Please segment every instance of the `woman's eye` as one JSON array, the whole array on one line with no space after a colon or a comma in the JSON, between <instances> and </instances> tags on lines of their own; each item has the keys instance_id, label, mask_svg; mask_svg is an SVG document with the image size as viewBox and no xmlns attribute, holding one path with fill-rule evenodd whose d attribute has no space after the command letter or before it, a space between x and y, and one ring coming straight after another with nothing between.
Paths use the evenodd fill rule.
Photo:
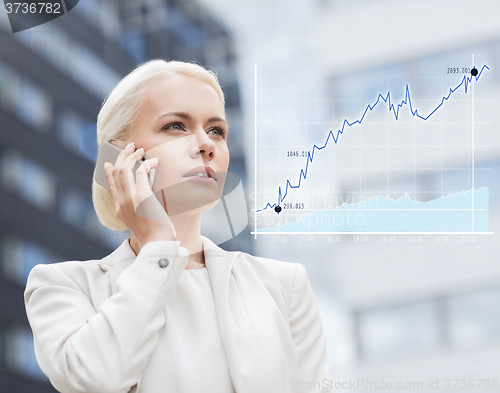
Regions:
<instances>
[{"instance_id":1,"label":"woman's eye","mask_svg":"<svg viewBox=\"0 0 500 393\"><path fill-rule=\"evenodd\" d=\"M213 128L212 129L208 131L210 132L214 132L214 134L219 135L223 137L225 136L225 132L224 129L223 129L219 127L215 127Z\"/></svg>"},{"instance_id":2,"label":"woman's eye","mask_svg":"<svg viewBox=\"0 0 500 393\"><path fill-rule=\"evenodd\" d=\"M162 128L164 129L168 129L179 130L183 130L183 125L180 123L172 123L164 127Z\"/></svg>"}]
</instances>

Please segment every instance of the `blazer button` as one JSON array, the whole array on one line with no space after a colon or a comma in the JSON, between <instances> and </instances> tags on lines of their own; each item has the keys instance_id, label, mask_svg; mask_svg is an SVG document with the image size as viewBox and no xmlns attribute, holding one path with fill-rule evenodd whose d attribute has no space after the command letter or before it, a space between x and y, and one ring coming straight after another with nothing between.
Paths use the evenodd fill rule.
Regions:
<instances>
[{"instance_id":1,"label":"blazer button","mask_svg":"<svg viewBox=\"0 0 500 393\"><path fill-rule=\"evenodd\" d=\"M158 265L162 268L163 268L169 265L169 260L165 258L161 258L158 262Z\"/></svg>"}]
</instances>

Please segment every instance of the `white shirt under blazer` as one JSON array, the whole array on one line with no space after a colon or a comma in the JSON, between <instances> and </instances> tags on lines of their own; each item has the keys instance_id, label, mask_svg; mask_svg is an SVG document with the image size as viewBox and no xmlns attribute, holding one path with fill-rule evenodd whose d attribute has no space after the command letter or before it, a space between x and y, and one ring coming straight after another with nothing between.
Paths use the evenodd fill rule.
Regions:
<instances>
[{"instance_id":1,"label":"white shirt under blazer","mask_svg":"<svg viewBox=\"0 0 500 393\"><path fill-rule=\"evenodd\" d=\"M185 347L158 348L160 332L176 321L166 321L170 303L177 301L176 290L189 259L188 251L177 241L155 241L146 244L136 256L127 239L115 251L100 260L74 261L35 265L29 275L24 295L26 311L34 337L35 354L40 367L57 390L64 393L171 393L165 380L168 374L179 370L164 370L176 363L157 364L149 359L158 359L158 350L174 359L197 358L197 353L186 352ZM299 263L290 263L252 256L245 253L224 251L207 238L202 237L206 266L213 294L213 304L220 335L217 339L222 343L229 373L220 372L220 387L232 387L238 393L272 393L327 392L330 378L326 349L326 340L318 307L304 266ZM188 329L176 329L178 335L193 335Z\"/></svg>"}]
</instances>

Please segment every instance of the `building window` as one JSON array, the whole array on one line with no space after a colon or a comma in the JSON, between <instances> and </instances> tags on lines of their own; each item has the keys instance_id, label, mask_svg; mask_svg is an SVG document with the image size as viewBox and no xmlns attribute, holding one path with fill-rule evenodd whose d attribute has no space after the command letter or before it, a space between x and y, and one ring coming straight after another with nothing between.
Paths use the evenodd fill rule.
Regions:
<instances>
[{"instance_id":1,"label":"building window","mask_svg":"<svg viewBox=\"0 0 500 393\"><path fill-rule=\"evenodd\" d=\"M18 193L27 201L33 204L42 210L49 211L54 208L56 200L56 181L53 175L33 160L23 156L13 149L3 151L0 158L1 182L4 188Z\"/></svg>"},{"instance_id":2,"label":"building window","mask_svg":"<svg viewBox=\"0 0 500 393\"><path fill-rule=\"evenodd\" d=\"M170 34L175 36L185 45L191 50L195 52L201 50L204 44L205 36L200 23L192 23L188 20L185 17L177 8L169 6L167 16L167 27Z\"/></svg>"},{"instance_id":3,"label":"building window","mask_svg":"<svg viewBox=\"0 0 500 393\"><path fill-rule=\"evenodd\" d=\"M147 55L146 41L144 35L139 31L130 27L129 29L125 30L122 36L122 44L124 48L133 58L137 63L141 63L146 61Z\"/></svg>"},{"instance_id":4,"label":"building window","mask_svg":"<svg viewBox=\"0 0 500 393\"><path fill-rule=\"evenodd\" d=\"M67 187L61 191L59 208L61 217L70 224L75 226L86 232L90 235L96 236L95 229L95 224L91 216L95 215L91 198L77 190L71 187Z\"/></svg>"},{"instance_id":5,"label":"building window","mask_svg":"<svg viewBox=\"0 0 500 393\"><path fill-rule=\"evenodd\" d=\"M116 40L118 37L122 28L117 9L115 5L110 2L105 2L97 0L87 0L83 1L80 1L74 9L78 13L101 32L105 38Z\"/></svg>"},{"instance_id":6,"label":"building window","mask_svg":"<svg viewBox=\"0 0 500 393\"><path fill-rule=\"evenodd\" d=\"M42 264L48 264L62 260L41 246L14 236L8 236L2 239L2 248L3 272L4 276L11 280L19 283L25 286L29 274L35 265Z\"/></svg>"},{"instance_id":7,"label":"building window","mask_svg":"<svg viewBox=\"0 0 500 393\"><path fill-rule=\"evenodd\" d=\"M0 12L0 30L7 31L10 33L12 32L10 24L8 17L8 14L3 12Z\"/></svg>"},{"instance_id":8,"label":"building window","mask_svg":"<svg viewBox=\"0 0 500 393\"><path fill-rule=\"evenodd\" d=\"M49 95L40 88L27 79L19 75L10 68L0 62L0 101L3 108L10 110L16 113L18 117L38 131L43 132L50 130L52 119L52 101Z\"/></svg>"},{"instance_id":9,"label":"building window","mask_svg":"<svg viewBox=\"0 0 500 393\"><path fill-rule=\"evenodd\" d=\"M60 195L60 215L65 221L87 233L88 236L97 240L115 249L124 240L129 236L128 231L120 232L114 231L106 227L101 224L94 209L92 199L88 196L73 188L68 187L63 190Z\"/></svg>"},{"instance_id":10,"label":"building window","mask_svg":"<svg viewBox=\"0 0 500 393\"><path fill-rule=\"evenodd\" d=\"M0 363L6 363L7 361L7 356L6 351L8 350L6 349L7 343L7 329L5 325L4 324L0 324Z\"/></svg>"},{"instance_id":11,"label":"building window","mask_svg":"<svg viewBox=\"0 0 500 393\"><path fill-rule=\"evenodd\" d=\"M6 345L5 351L6 361L9 368L15 369L23 373L35 378L48 381L48 379L41 370L37 362L34 350L33 334L28 328L24 328L9 326L2 330L4 330Z\"/></svg>"},{"instance_id":12,"label":"building window","mask_svg":"<svg viewBox=\"0 0 500 393\"><path fill-rule=\"evenodd\" d=\"M94 94L101 99L107 96L120 80L120 76L91 51L68 36L52 24L43 24L43 33L40 33L36 27L16 33L14 37L18 39L30 48L38 53L72 78L83 87L90 90Z\"/></svg>"},{"instance_id":13,"label":"building window","mask_svg":"<svg viewBox=\"0 0 500 393\"><path fill-rule=\"evenodd\" d=\"M77 152L82 156L85 157L94 163L97 161L97 156L98 150L96 138L96 124L88 121L70 110L66 110L58 115L57 122L57 131L59 141L65 146Z\"/></svg>"}]
</instances>

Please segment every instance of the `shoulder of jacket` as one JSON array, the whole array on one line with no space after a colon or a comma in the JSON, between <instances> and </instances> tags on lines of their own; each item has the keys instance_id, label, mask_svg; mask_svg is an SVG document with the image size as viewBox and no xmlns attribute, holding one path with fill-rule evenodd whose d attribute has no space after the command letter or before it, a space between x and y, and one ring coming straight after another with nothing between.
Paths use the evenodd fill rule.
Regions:
<instances>
[{"instance_id":1,"label":"shoulder of jacket","mask_svg":"<svg viewBox=\"0 0 500 393\"><path fill-rule=\"evenodd\" d=\"M67 287L71 287L85 293L89 293L89 287L92 282L96 282L106 274L106 270L101 268L102 259L94 259L92 260L73 260L35 265L31 270L28 276L25 291L26 295L37 288L48 285L62 285Z\"/></svg>"},{"instance_id":2,"label":"shoulder of jacket","mask_svg":"<svg viewBox=\"0 0 500 393\"><path fill-rule=\"evenodd\" d=\"M99 266L102 260L87 260L83 261L77 260L67 260L69 261L64 261L45 264L39 264L34 266L29 274L43 272L48 274L52 273L57 272L61 273L65 275L70 275L74 272L80 272L86 270L99 269Z\"/></svg>"}]
</instances>

